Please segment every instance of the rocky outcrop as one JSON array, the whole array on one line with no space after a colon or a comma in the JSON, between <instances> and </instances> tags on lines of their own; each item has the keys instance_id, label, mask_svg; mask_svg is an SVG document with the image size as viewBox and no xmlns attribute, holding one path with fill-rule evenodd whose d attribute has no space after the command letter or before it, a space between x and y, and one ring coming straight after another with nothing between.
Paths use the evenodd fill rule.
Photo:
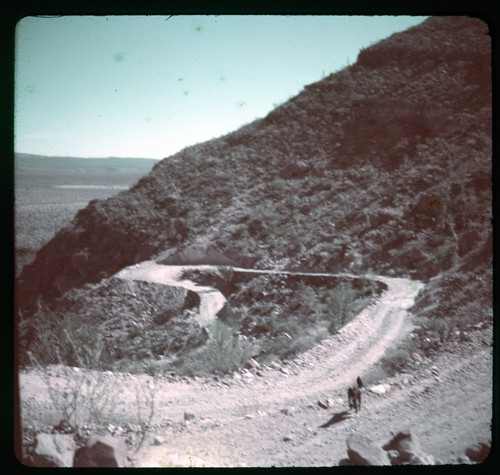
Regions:
<instances>
[{"instance_id":1,"label":"rocky outcrop","mask_svg":"<svg viewBox=\"0 0 500 475\"><path fill-rule=\"evenodd\" d=\"M35 446L33 452L33 464L38 467L72 467L73 463L73 457L76 447L74 440L70 435L62 434L55 434L39 433L35 439Z\"/></svg>"},{"instance_id":2,"label":"rocky outcrop","mask_svg":"<svg viewBox=\"0 0 500 475\"><path fill-rule=\"evenodd\" d=\"M89 438L85 446L78 449L75 453L74 458L73 467L127 467L126 447L123 439L106 435L96 435Z\"/></svg>"},{"instance_id":3,"label":"rocky outcrop","mask_svg":"<svg viewBox=\"0 0 500 475\"><path fill-rule=\"evenodd\" d=\"M381 395L386 393L388 389L386 385L382 384L378 384L380 385L374 385L369 387L368 390L373 393L376 394Z\"/></svg>"},{"instance_id":4,"label":"rocky outcrop","mask_svg":"<svg viewBox=\"0 0 500 475\"><path fill-rule=\"evenodd\" d=\"M367 437L360 434L354 434L348 439L347 443L348 463L344 463L347 465L362 465L381 466L390 465L390 461L386 452L381 448L377 446Z\"/></svg>"},{"instance_id":5,"label":"rocky outcrop","mask_svg":"<svg viewBox=\"0 0 500 475\"><path fill-rule=\"evenodd\" d=\"M350 437L347 442L347 450L348 458L341 460L338 465L436 465L437 463L433 456L423 451L421 444L416 434L409 430L398 433L387 443L382 448L375 444L367 437L360 434L355 434Z\"/></svg>"},{"instance_id":6,"label":"rocky outcrop","mask_svg":"<svg viewBox=\"0 0 500 475\"><path fill-rule=\"evenodd\" d=\"M391 461L393 465L397 465L411 462L412 458L416 457L420 454L422 454L422 449L421 444L417 436L411 431L402 431L395 435L387 444L383 446L383 449L389 451L394 455Z\"/></svg>"}]
</instances>

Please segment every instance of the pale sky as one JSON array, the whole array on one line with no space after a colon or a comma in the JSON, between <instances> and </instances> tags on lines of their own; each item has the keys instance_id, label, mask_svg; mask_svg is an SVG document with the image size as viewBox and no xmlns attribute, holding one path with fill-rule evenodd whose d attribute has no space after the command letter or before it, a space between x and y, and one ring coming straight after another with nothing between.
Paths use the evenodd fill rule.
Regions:
<instances>
[{"instance_id":1,"label":"pale sky","mask_svg":"<svg viewBox=\"0 0 500 475\"><path fill-rule=\"evenodd\" d=\"M18 23L16 31L15 82L15 152L54 156L165 158L188 146L223 135L265 115L279 104L298 94L304 87L355 62L360 49L422 22L426 17L394 16L196 16L69 16L57 18L26 17Z\"/></svg>"}]
</instances>

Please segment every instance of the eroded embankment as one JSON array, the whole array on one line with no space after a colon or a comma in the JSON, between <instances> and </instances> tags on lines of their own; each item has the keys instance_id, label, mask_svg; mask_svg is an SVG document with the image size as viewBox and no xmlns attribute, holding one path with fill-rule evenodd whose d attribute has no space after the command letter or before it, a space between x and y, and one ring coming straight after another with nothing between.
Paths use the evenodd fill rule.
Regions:
<instances>
[{"instance_id":1,"label":"eroded embankment","mask_svg":"<svg viewBox=\"0 0 500 475\"><path fill-rule=\"evenodd\" d=\"M153 261L148 261L125 268L114 276L120 279L127 280L148 282L178 289L183 289L186 297L190 291L196 293L199 297L197 308L197 321L204 326L208 326L215 318L226 302L224 295L217 289L213 287L199 285L189 280L181 279L183 270L185 266L171 266L159 265Z\"/></svg>"}]
</instances>

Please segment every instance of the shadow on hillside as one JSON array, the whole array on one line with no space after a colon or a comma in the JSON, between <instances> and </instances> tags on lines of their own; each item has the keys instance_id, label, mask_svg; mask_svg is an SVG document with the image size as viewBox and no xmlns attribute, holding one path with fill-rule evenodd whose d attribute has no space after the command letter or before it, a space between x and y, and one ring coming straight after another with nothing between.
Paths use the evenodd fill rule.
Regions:
<instances>
[{"instance_id":1,"label":"shadow on hillside","mask_svg":"<svg viewBox=\"0 0 500 475\"><path fill-rule=\"evenodd\" d=\"M335 413L331 419L324 424L318 427L322 428L326 428L337 423L344 421L344 420L352 417L350 411L341 411L343 412Z\"/></svg>"}]
</instances>

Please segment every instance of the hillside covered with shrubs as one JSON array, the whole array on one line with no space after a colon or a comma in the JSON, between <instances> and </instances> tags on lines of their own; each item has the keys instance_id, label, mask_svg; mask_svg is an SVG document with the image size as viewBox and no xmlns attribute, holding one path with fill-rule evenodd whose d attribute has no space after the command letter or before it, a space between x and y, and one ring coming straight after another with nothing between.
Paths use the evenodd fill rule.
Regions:
<instances>
[{"instance_id":1,"label":"hillside covered with shrubs","mask_svg":"<svg viewBox=\"0 0 500 475\"><path fill-rule=\"evenodd\" d=\"M313 84L263 118L225 136L187 148L157 165L132 188L106 200L95 200L78 212L71 223L40 249L33 263L24 269L16 284L16 307L21 318L29 318L41 302L57 309L57 300L68 291L109 277L124 267L148 259L163 260L188 247L209 246L243 266L258 268L407 276L428 282L412 310L421 317L442 319L461 318L472 324L491 318L492 235L491 212L492 115L491 48L487 25L478 19L463 17L434 17L413 28L394 35L360 52L356 63Z\"/></svg>"}]
</instances>

